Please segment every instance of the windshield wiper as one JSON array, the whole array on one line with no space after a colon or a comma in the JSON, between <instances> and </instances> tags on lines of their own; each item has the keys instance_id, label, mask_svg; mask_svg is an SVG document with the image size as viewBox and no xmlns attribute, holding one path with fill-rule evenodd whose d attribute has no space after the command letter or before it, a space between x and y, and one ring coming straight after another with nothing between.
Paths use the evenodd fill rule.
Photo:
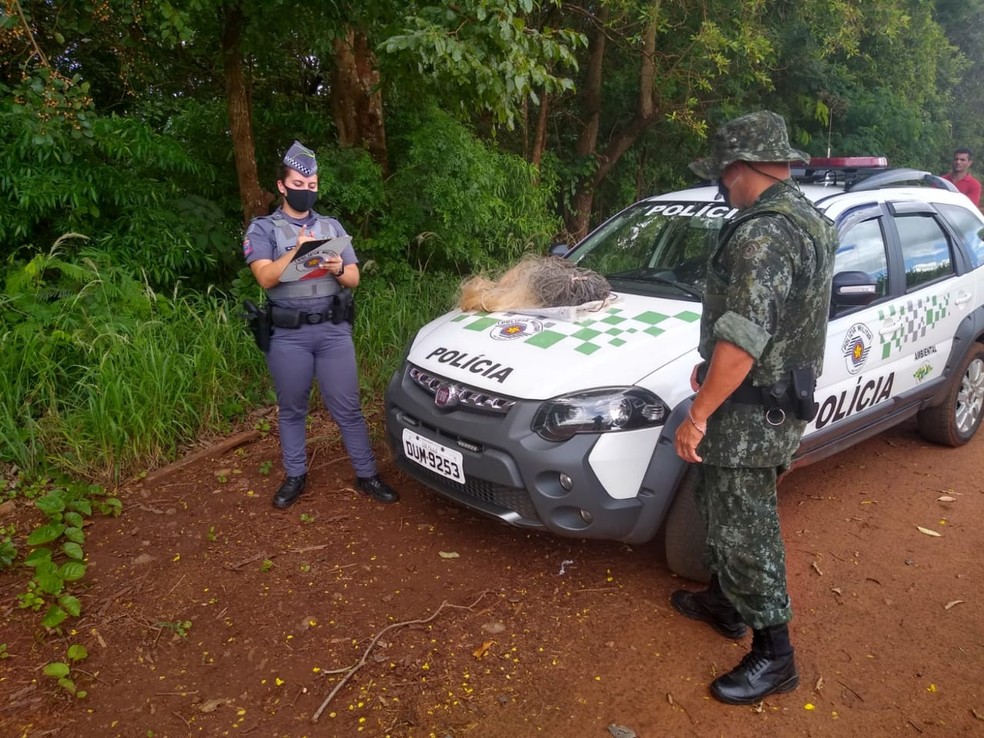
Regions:
<instances>
[{"instance_id":1,"label":"windshield wiper","mask_svg":"<svg viewBox=\"0 0 984 738\"><path fill-rule=\"evenodd\" d=\"M661 276L651 269L643 268L610 275L608 279L616 279L627 280L648 283L653 283L670 286L700 301L703 296L700 290L686 283L676 280Z\"/></svg>"}]
</instances>

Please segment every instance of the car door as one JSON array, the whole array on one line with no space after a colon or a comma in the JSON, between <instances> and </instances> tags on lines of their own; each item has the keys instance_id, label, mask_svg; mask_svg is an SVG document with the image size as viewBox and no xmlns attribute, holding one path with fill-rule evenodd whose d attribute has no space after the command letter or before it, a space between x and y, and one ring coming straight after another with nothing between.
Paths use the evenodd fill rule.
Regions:
<instances>
[{"instance_id":1,"label":"car door","mask_svg":"<svg viewBox=\"0 0 984 738\"><path fill-rule=\"evenodd\" d=\"M885 314L895 302L892 293L892 281L889 212L881 206L875 204L854 210L838 218L839 244L835 257L834 272L857 271L867 273L876 286L877 295L869 305L850 309L833 316L828 326L824 363L815 396L818 404L816 417L806 431L806 437L853 418L876 412L894 393L894 378L893 355L880 350L887 328Z\"/></svg>"},{"instance_id":2,"label":"car door","mask_svg":"<svg viewBox=\"0 0 984 738\"><path fill-rule=\"evenodd\" d=\"M904 295L881 306L878 349L894 370L892 394L904 405L922 398L927 392L920 389L942 381L944 368L960 323L974 305L974 285L969 266L937 212L925 202L888 203L891 216L888 221L896 246L896 267L901 266Z\"/></svg>"}]
</instances>

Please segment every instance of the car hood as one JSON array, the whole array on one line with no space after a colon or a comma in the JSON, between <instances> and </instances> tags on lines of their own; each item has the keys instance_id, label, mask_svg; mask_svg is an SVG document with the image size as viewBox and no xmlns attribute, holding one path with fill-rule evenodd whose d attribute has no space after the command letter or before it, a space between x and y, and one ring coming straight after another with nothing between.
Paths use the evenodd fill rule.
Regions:
<instances>
[{"instance_id":1,"label":"car hood","mask_svg":"<svg viewBox=\"0 0 984 738\"><path fill-rule=\"evenodd\" d=\"M437 318L419 331L407 359L427 372L469 386L516 398L544 399L588 388L632 385L669 362L696 348L699 335L700 303L619 293L608 305L594 312L577 311L573 321L540 314L521 312L497 312L489 313L454 311Z\"/></svg>"}]
</instances>

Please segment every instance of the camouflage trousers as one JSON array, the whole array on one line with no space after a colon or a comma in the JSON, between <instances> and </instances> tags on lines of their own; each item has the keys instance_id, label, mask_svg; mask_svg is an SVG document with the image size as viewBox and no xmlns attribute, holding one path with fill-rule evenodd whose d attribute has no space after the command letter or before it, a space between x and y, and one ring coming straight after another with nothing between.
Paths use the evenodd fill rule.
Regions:
<instances>
[{"instance_id":1,"label":"camouflage trousers","mask_svg":"<svg viewBox=\"0 0 984 738\"><path fill-rule=\"evenodd\" d=\"M792 615L787 590L785 566L785 552L778 520L776 489L778 470L774 467L743 467L733 468L700 464L700 482L696 489L697 507L707 527L706 554L708 567L718 576L721 588L749 626L759 629L788 622Z\"/></svg>"}]
</instances>

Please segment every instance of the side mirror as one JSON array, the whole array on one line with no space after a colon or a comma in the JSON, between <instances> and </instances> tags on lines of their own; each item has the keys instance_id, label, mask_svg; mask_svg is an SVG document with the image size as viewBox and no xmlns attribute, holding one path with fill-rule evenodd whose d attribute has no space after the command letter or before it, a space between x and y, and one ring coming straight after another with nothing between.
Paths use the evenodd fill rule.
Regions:
<instances>
[{"instance_id":1,"label":"side mirror","mask_svg":"<svg viewBox=\"0 0 984 738\"><path fill-rule=\"evenodd\" d=\"M548 255L552 256L563 257L573 248L563 243L558 243L550 246L548 251Z\"/></svg>"},{"instance_id":2,"label":"side mirror","mask_svg":"<svg viewBox=\"0 0 984 738\"><path fill-rule=\"evenodd\" d=\"M878 284L868 273L860 271L845 271L837 273L833 278L832 285L832 306L839 308L846 307L866 306L878 297Z\"/></svg>"}]
</instances>

